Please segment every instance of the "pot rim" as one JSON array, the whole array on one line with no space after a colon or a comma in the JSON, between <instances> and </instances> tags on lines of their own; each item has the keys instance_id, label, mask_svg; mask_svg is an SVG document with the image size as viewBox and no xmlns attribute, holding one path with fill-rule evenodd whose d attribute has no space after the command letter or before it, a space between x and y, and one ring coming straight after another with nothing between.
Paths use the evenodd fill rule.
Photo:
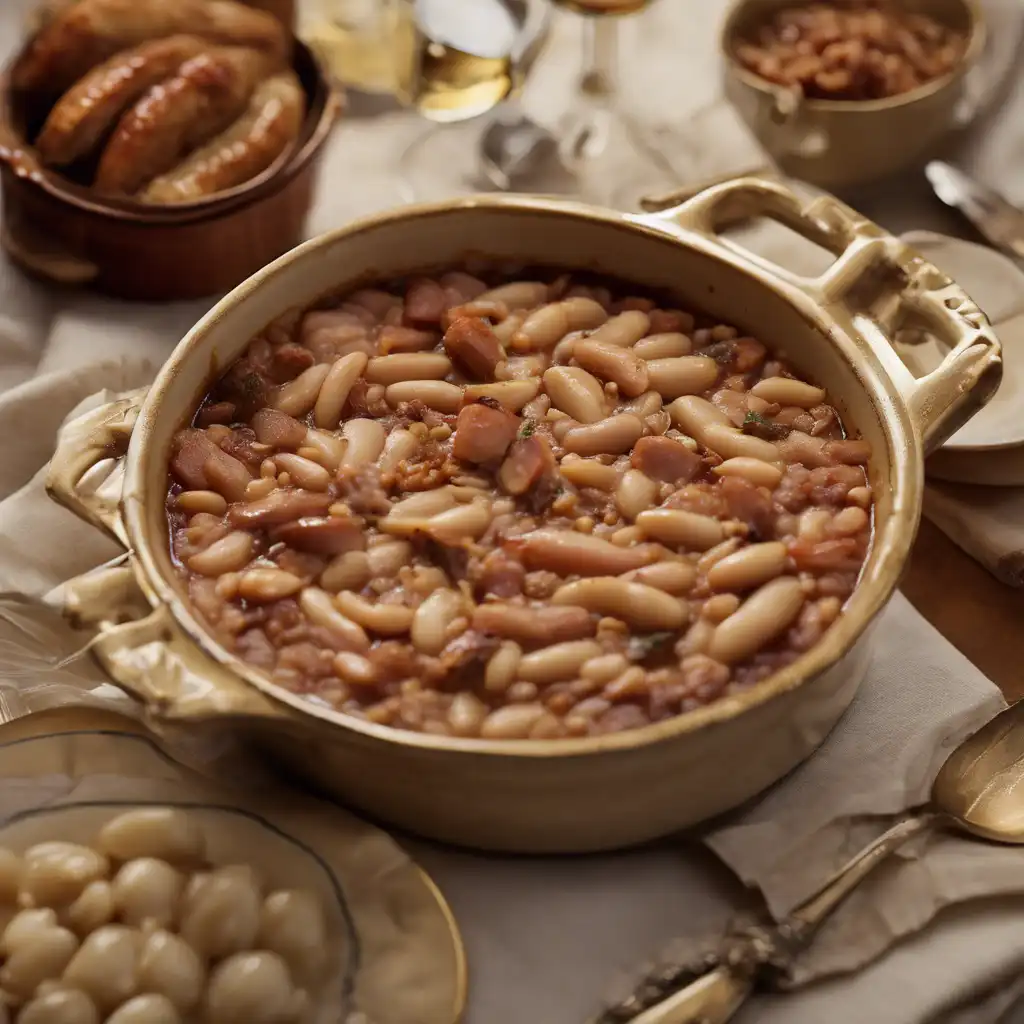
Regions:
<instances>
[{"instance_id":1,"label":"pot rim","mask_svg":"<svg viewBox=\"0 0 1024 1024\"><path fill-rule=\"evenodd\" d=\"M128 446L121 513L135 569L151 599L167 607L175 623L204 655L278 705L331 726L340 727L375 740L442 753L461 753L514 758L585 757L611 752L626 753L719 724L802 686L835 665L854 645L894 593L919 522L923 497L923 453L906 401L876 358L868 356L808 292L788 284L735 250L657 215L629 215L571 200L505 195L471 197L398 208L360 219L300 245L266 267L228 294L187 333L164 365L143 402ZM870 394L888 443L893 505L885 522L873 530L872 544L858 583L840 616L819 642L789 665L740 693L728 695L710 704L640 728L602 736L551 740L491 740L433 735L379 725L311 702L283 688L224 648L160 570L147 529L144 470L150 437L158 416L171 415L159 405L162 392L201 345L206 333L267 282L341 240L355 238L385 225L472 211L511 214L538 213L599 224L608 229L636 233L695 249L757 279L759 283L787 301L822 336L822 344L834 344ZM884 388L887 400L881 403L850 356L854 350L869 363L875 392ZM202 390L193 401L196 406L212 380L208 370Z\"/></svg>"},{"instance_id":2,"label":"pot rim","mask_svg":"<svg viewBox=\"0 0 1024 1024\"><path fill-rule=\"evenodd\" d=\"M978 61L986 45L988 33L986 20L978 0L958 0L967 15L970 27L967 36L967 44L959 61L945 74L905 93L879 99L863 100L836 100L800 98L800 108L829 114L878 112L907 106L936 94L964 76ZM733 0L726 14L719 37L719 50L728 71L746 86L764 95L774 96L791 91L750 71L740 64L735 54L735 44L738 40L735 24L741 14L751 7L756 0Z\"/></svg>"}]
</instances>

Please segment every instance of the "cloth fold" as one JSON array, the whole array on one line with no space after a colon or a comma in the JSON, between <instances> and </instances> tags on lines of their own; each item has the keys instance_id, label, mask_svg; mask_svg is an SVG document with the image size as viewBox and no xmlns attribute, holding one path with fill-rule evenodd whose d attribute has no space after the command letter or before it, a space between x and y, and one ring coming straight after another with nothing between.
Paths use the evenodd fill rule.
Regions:
<instances>
[{"instance_id":1,"label":"cloth fold","mask_svg":"<svg viewBox=\"0 0 1024 1024\"><path fill-rule=\"evenodd\" d=\"M765 905L782 914L809 893L859 847L900 814L925 802L933 775L948 750L1002 706L995 688L897 595L876 626L876 660L853 706L816 756L753 804L700 833L619 855L558 860L485 857L408 841L450 899L466 939L472 980L467 1024L571 1024L595 1013L613 978L627 981L647 958L677 955L718 935L732 917ZM1019 931L1024 905L1024 853L945 834L888 862L843 908L800 964L799 992L759 997L740 1014L740 1024L915 1024L944 1018L959 1024L994 1024L1013 993L992 993L1024 967ZM42 478L58 424L88 393L143 384L209 302L152 307L122 305L86 295L54 292L28 282L5 263L0 268L0 435L16 440L0 465L0 588L41 595L63 580L116 555L114 545L45 498ZM628 25L628 42L644 59L631 58L626 91L629 103L661 103L663 119L682 123L687 113L713 105L717 87L714 34L724 3L662 4ZM387 170L421 127L411 114L347 121L332 142L310 231L320 231L394 202L399 192L395 174ZM573 22L565 19L527 98L535 107L556 114L576 69ZM700 158L680 163L680 178L721 173L711 116L699 124ZM0 46L14 44L28 3L18 0L0 12ZM724 170L739 170L745 156L737 146Z\"/></svg>"}]
</instances>

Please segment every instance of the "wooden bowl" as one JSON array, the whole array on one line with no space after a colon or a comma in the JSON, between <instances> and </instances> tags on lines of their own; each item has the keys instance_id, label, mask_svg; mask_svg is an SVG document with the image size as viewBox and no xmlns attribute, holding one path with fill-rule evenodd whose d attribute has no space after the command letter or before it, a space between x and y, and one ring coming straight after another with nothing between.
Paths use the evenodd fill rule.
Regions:
<instances>
[{"instance_id":1,"label":"wooden bowl","mask_svg":"<svg viewBox=\"0 0 1024 1024\"><path fill-rule=\"evenodd\" d=\"M796 5L799 0L734 0L722 28L721 42L725 94L774 161L786 174L832 191L871 182L899 173L926 160L950 132L963 125L967 77L983 52L986 32L984 18L977 0L936 0L924 6L931 17L963 33L968 43L960 61L949 73L908 92L883 99L857 101L813 99L796 100L791 92L745 69L736 58L735 46L779 9ZM909 10L920 10L922 5L914 0L899 0Z\"/></svg>"},{"instance_id":2,"label":"wooden bowl","mask_svg":"<svg viewBox=\"0 0 1024 1024\"><path fill-rule=\"evenodd\" d=\"M39 113L9 87L9 67L0 80L0 195L3 207L2 244L15 263L33 275L64 285L86 285L117 298L145 301L168 301L202 297L231 289L301 241L325 145L342 107L341 100L310 50L296 42L293 65L307 95L308 114L297 145L284 160L243 185L195 203L162 207L104 197L42 166L26 140Z\"/></svg>"}]
</instances>

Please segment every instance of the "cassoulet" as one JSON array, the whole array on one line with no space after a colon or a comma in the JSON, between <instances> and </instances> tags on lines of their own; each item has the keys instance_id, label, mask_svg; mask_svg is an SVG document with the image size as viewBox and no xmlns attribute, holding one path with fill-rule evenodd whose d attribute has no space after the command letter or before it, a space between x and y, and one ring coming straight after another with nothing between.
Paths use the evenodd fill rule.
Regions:
<instances>
[{"instance_id":1,"label":"cassoulet","mask_svg":"<svg viewBox=\"0 0 1024 1024\"><path fill-rule=\"evenodd\" d=\"M350 714L399 728L482 738L555 738L625 730L679 714L761 680L807 651L840 614L869 549L872 497L865 473L868 443L849 438L823 390L798 378L758 340L617 285L570 275L502 275L475 268L365 289L282 318L254 339L174 440L168 505L173 551L195 607L225 646L290 690Z\"/></svg>"}]
</instances>

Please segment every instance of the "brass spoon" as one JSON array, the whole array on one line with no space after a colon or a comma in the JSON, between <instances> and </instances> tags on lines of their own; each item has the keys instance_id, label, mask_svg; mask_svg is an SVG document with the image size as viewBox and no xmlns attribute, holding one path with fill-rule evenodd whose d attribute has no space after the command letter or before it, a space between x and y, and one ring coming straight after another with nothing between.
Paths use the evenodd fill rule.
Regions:
<instances>
[{"instance_id":1,"label":"brass spoon","mask_svg":"<svg viewBox=\"0 0 1024 1024\"><path fill-rule=\"evenodd\" d=\"M679 968L648 979L629 1000L601 1015L594 1024L726 1024L760 983L782 979L794 958L807 947L823 922L876 866L913 837L947 827L999 843L1024 844L1024 700L1010 706L958 746L947 759L933 783L930 803L918 814L900 821L857 855L809 899L778 925L757 927L725 939L716 953L693 968ZM660 999L670 989L673 994Z\"/></svg>"}]
</instances>

